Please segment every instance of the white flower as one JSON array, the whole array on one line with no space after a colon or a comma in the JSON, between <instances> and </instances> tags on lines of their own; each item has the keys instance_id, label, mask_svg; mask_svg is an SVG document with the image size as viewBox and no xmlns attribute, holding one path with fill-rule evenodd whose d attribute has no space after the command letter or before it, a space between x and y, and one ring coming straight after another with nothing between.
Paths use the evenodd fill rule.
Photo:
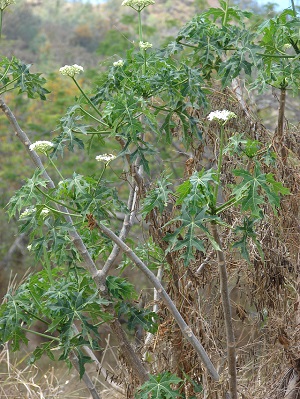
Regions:
<instances>
[{"instance_id":1,"label":"white flower","mask_svg":"<svg viewBox=\"0 0 300 399\"><path fill-rule=\"evenodd\" d=\"M124 65L124 61L121 59L113 63L113 66L118 67L122 67Z\"/></svg>"},{"instance_id":2,"label":"white flower","mask_svg":"<svg viewBox=\"0 0 300 399\"><path fill-rule=\"evenodd\" d=\"M116 157L115 155L111 154L104 154L96 156L95 160L99 162L103 162L107 163L115 159Z\"/></svg>"},{"instance_id":3,"label":"white flower","mask_svg":"<svg viewBox=\"0 0 300 399\"><path fill-rule=\"evenodd\" d=\"M155 1L153 0L125 0L122 2L122 6L129 6L135 9L136 10L140 11L144 8L152 4L155 4Z\"/></svg>"},{"instance_id":4,"label":"white flower","mask_svg":"<svg viewBox=\"0 0 300 399\"><path fill-rule=\"evenodd\" d=\"M47 208L43 208L40 214L45 217L49 214L50 210Z\"/></svg>"},{"instance_id":5,"label":"white flower","mask_svg":"<svg viewBox=\"0 0 300 399\"><path fill-rule=\"evenodd\" d=\"M140 49L146 50L152 47L152 44L148 42L144 42L140 41L139 44Z\"/></svg>"},{"instance_id":6,"label":"white flower","mask_svg":"<svg viewBox=\"0 0 300 399\"><path fill-rule=\"evenodd\" d=\"M50 150L54 145L52 142L48 141L37 141L33 143L29 146L30 151L35 151L44 153Z\"/></svg>"},{"instance_id":7,"label":"white flower","mask_svg":"<svg viewBox=\"0 0 300 399\"><path fill-rule=\"evenodd\" d=\"M59 71L62 75L65 75L73 78L75 75L80 73L84 71L83 67L76 64L72 65L65 65L65 66L60 68Z\"/></svg>"},{"instance_id":8,"label":"white flower","mask_svg":"<svg viewBox=\"0 0 300 399\"><path fill-rule=\"evenodd\" d=\"M227 110L223 110L221 111L217 110L210 113L207 117L208 120L213 121L211 120L223 121L225 122L233 118L235 118L237 117L235 113L232 112Z\"/></svg>"},{"instance_id":9,"label":"white flower","mask_svg":"<svg viewBox=\"0 0 300 399\"><path fill-rule=\"evenodd\" d=\"M0 0L0 9L3 10L10 5L15 3L15 0Z\"/></svg>"},{"instance_id":10,"label":"white flower","mask_svg":"<svg viewBox=\"0 0 300 399\"><path fill-rule=\"evenodd\" d=\"M30 215L34 213L37 210L34 208L27 208L20 214L19 219L21 219Z\"/></svg>"}]
</instances>

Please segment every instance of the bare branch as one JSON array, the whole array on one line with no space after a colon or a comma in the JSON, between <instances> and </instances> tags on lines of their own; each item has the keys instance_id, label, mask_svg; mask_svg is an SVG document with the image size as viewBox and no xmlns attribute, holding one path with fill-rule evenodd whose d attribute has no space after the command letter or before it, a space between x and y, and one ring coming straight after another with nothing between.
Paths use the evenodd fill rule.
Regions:
<instances>
[{"instance_id":1,"label":"bare branch","mask_svg":"<svg viewBox=\"0 0 300 399\"><path fill-rule=\"evenodd\" d=\"M90 393L92 398L95 399L101 399L101 397L99 393L97 391L94 385L87 372L85 372L82 377L82 379L84 382ZM70 354L69 358L72 364L77 371L80 372L79 367L79 362L77 357L74 351L73 350Z\"/></svg>"},{"instance_id":2,"label":"bare branch","mask_svg":"<svg viewBox=\"0 0 300 399\"><path fill-rule=\"evenodd\" d=\"M137 266L146 276L150 281L158 292L162 298L165 304L173 316L187 341L192 345L207 369L212 378L216 381L219 381L219 376L216 370L203 347L188 325L186 323L177 309L172 300L167 293L163 287L161 283L157 278L147 267L137 255L117 236L108 228L99 222L98 228L121 248L125 253Z\"/></svg>"}]
</instances>

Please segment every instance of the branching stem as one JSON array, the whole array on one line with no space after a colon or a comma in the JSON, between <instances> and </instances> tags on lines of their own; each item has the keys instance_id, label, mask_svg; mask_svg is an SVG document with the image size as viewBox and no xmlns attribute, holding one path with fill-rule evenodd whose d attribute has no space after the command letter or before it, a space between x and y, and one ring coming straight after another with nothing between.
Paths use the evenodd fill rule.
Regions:
<instances>
[{"instance_id":1,"label":"branching stem","mask_svg":"<svg viewBox=\"0 0 300 399\"><path fill-rule=\"evenodd\" d=\"M97 227L122 249L128 258L132 260L136 265L146 276L150 282L151 282L162 298L165 304L173 316L187 341L192 345L207 369L210 375L215 381L219 381L219 376L216 370L203 347L190 328L186 323L177 309L174 303L167 293L163 287L161 283L153 273L149 269L137 255L117 236L108 228L101 223L97 223Z\"/></svg>"},{"instance_id":2,"label":"branching stem","mask_svg":"<svg viewBox=\"0 0 300 399\"><path fill-rule=\"evenodd\" d=\"M74 77L72 77L73 80L75 84L81 93L88 103L95 111L99 116L100 114L99 110L98 110L90 99L85 93ZM103 121L98 119L96 120L105 126L109 127L110 126Z\"/></svg>"}]
</instances>

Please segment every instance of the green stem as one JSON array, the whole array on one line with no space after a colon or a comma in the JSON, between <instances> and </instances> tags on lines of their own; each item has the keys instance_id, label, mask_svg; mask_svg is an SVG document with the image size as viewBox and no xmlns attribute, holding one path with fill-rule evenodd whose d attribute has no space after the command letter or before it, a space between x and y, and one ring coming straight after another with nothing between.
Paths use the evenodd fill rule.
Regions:
<instances>
[{"instance_id":1,"label":"green stem","mask_svg":"<svg viewBox=\"0 0 300 399\"><path fill-rule=\"evenodd\" d=\"M138 16L139 34L139 42L143 42L143 36L142 23L141 14L141 10L138 10ZM146 70L146 51L145 49L141 49L141 54L142 54L144 59L144 63L142 67L142 73L145 74Z\"/></svg>"},{"instance_id":2,"label":"green stem","mask_svg":"<svg viewBox=\"0 0 300 399\"><path fill-rule=\"evenodd\" d=\"M220 142L218 160L217 171L217 175L215 188L214 193L214 207L216 206L217 202L218 190L219 190L221 174L222 164L223 159L224 139L224 127L221 123L220 128Z\"/></svg>"},{"instance_id":3,"label":"green stem","mask_svg":"<svg viewBox=\"0 0 300 399\"><path fill-rule=\"evenodd\" d=\"M5 78L8 72L10 67L11 67L12 63L13 62L10 62L7 67L5 71L0 80L0 82ZM4 87L7 85L3 86Z\"/></svg>"},{"instance_id":4,"label":"green stem","mask_svg":"<svg viewBox=\"0 0 300 399\"><path fill-rule=\"evenodd\" d=\"M138 10L138 15L139 31L139 41L142 42L143 42L143 34L142 25L141 14L141 10Z\"/></svg>"},{"instance_id":5,"label":"green stem","mask_svg":"<svg viewBox=\"0 0 300 399\"><path fill-rule=\"evenodd\" d=\"M38 320L43 323L47 325L51 324L50 323L44 320L31 312L30 311L19 304L17 305L25 312L33 318L33 319ZM34 300L35 304L36 302L36 301L33 295L31 293L31 296ZM39 304L36 305L39 307Z\"/></svg>"},{"instance_id":6,"label":"green stem","mask_svg":"<svg viewBox=\"0 0 300 399\"><path fill-rule=\"evenodd\" d=\"M231 207L233 205L237 203L241 200L241 198L239 199L233 198L227 201L227 202L223 204L219 207L215 209L214 210L214 214L217 215Z\"/></svg>"},{"instance_id":7,"label":"green stem","mask_svg":"<svg viewBox=\"0 0 300 399\"><path fill-rule=\"evenodd\" d=\"M143 50L144 63L143 65L142 72L145 76L146 70L146 60L147 58L146 51L144 48Z\"/></svg>"},{"instance_id":8,"label":"green stem","mask_svg":"<svg viewBox=\"0 0 300 399\"><path fill-rule=\"evenodd\" d=\"M229 0L227 0L226 3L225 13L223 18L222 25L222 26L226 26L227 25L228 15Z\"/></svg>"},{"instance_id":9,"label":"green stem","mask_svg":"<svg viewBox=\"0 0 300 399\"><path fill-rule=\"evenodd\" d=\"M75 217L82 217L82 215L80 214L73 214L57 210L56 208L51 208L53 207L46 205L48 204L44 204L44 207L48 209L57 214L66 215L68 215L72 217L72 216Z\"/></svg>"},{"instance_id":10,"label":"green stem","mask_svg":"<svg viewBox=\"0 0 300 399\"><path fill-rule=\"evenodd\" d=\"M295 5L294 0L291 0L292 9L294 14L295 19L297 15Z\"/></svg>"},{"instance_id":11,"label":"green stem","mask_svg":"<svg viewBox=\"0 0 300 399\"><path fill-rule=\"evenodd\" d=\"M103 122L94 116L84 109L85 108L80 107L80 110L86 115L92 119L102 124L103 124Z\"/></svg>"},{"instance_id":12,"label":"green stem","mask_svg":"<svg viewBox=\"0 0 300 399\"><path fill-rule=\"evenodd\" d=\"M104 167L102 171L98 180L97 185L99 185L102 179L104 173L107 167L108 163L105 163Z\"/></svg>"},{"instance_id":13,"label":"green stem","mask_svg":"<svg viewBox=\"0 0 300 399\"><path fill-rule=\"evenodd\" d=\"M75 77L72 77L73 80L75 84L83 96L87 101L91 107L92 107L99 116L101 116L100 112L99 111L92 102L82 89L76 80ZM100 120L98 121L105 126L109 127L109 125L104 122Z\"/></svg>"},{"instance_id":14,"label":"green stem","mask_svg":"<svg viewBox=\"0 0 300 399\"><path fill-rule=\"evenodd\" d=\"M189 44L181 42L182 41L178 41L177 43L187 47L194 48L198 49L200 47L198 46Z\"/></svg>"},{"instance_id":15,"label":"green stem","mask_svg":"<svg viewBox=\"0 0 300 399\"><path fill-rule=\"evenodd\" d=\"M293 41L293 39L289 37L288 39L294 50L297 55L299 55L300 54L300 50L298 46L298 41Z\"/></svg>"},{"instance_id":16,"label":"green stem","mask_svg":"<svg viewBox=\"0 0 300 399\"><path fill-rule=\"evenodd\" d=\"M72 129L72 133L73 132L77 134L90 135L101 135L109 133L111 133L111 131L110 130L100 131L93 132L91 131L86 131L85 133L78 131L77 131L74 129Z\"/></svg>"},{"instance_id":17,"label":"green stem","mask_svg":"<svg viewBox=\"0 0 300 399\"><path fill-rule=\"evenodd\" d=\"M60 177L62 181L63 179L64 181L64 178L58 169L55 164L52 160L50 156L47 155L49 154L46 154L49 161L54 168Z\"/></svg>"},{"instance_id":18,"label":"green stem","mask_svg":"<svg viewBox=\"0 0 300 399\"><path fill-rule=\"evenodd\" d=\"M0 96L5 93L10 92L8 91L12 91L16 88L14 87L11 88L0 92Z\"/></svg>"},{"instance_id":19,"label":"green stem","mask_svg":"<svg viewBox=\"0 0 300 399\"><path fill-rule=\"evenodd\" d=\"M280 55L276 54L260 53L256 53L256 54L261 56L264 57L280 58L296 58L296 56L292 55Z\"/></svg>"},{"instance_id":20,"label":"green stem","mask_svg":"<svg viewBox=\"0 0 300 399\"><path fill-rule=\"evenodd\" d=\"M2 27L3 15L3 11L4 10L0 9L0 41L2 37Z\"/></svg>"},{"instance_id":21,"label":"green stem","mask_svg":"<svg viewBox=\"0 0 300 399\"><path fill-rule=\"evenodd\" d=\"M35 186L36 189L47 198L54 202L75 212L78 213L78 210L60 201L59 201L56 199L52 197L43 191L37 186Z\"/></svg>"},{"instance_id":22,"label":"green stem","mask_svg":"<svg viewBox=\"0 0 300 399\"><path fill-rule=\"evenodd\" d=\"M50 282L53 287L54 285L54 280L52 275L51 266L50 260L48 254L47 249L45 246L43 249L44 255L44 259L46 267L47 274Z\"/></svg>"},{"instance_id":23,"label":"green stem","mask_svg":"<svg viewBox=\"0 0 300 399\"><path fill-rule=\"evenodd\" d=\"M13 87L9 89L5 89L7 87L19 79L22 75L17 76L15 79L14 79L8 82L8 83L1 87L1 90L0 95L4 94L6 92L11 91L15 89L15 87ZM8 69L11 64L10 63L4 74L0 80L1 82L4 79L6 74L7 74L8 70ZM3 90L4 88L5 90Z\"/></svg>"},{"instance_id":24,"label":"green stem","mask_svg":"<svg viewBox=\"0 0 300 399\"><path fill-rule=\"evenodd\" d=\"M60 339L56 337L51 336L41 333L40 333L36 331L24 328L21 328L25 331L29 333L31 333L45 338L51 340L55 341L60 342Z\"/></svg>"}]
</instances>

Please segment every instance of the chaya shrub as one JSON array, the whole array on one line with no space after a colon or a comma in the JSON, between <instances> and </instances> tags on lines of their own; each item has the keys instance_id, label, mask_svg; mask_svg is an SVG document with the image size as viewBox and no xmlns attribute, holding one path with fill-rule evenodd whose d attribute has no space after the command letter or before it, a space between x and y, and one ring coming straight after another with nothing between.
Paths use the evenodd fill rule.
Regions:
<instances>
[{"instance_id":1,"label":"chaya shrub","mask_svg":"<svg viewBox=\"0 0 300 399\"><path fill-rule=\"evenodd\" d=\"M0 107L36 168L32 177L14 194L8 205L9 216L19 218L21 232L30 235L29 251L35 259L43 264L43 270L32 274L16 290L8 292L0 311L0 338L2 343L10 342L12 350L19 351L36 319L44 325L44 342L33 351L30 361L34 362L44 354L74 366L95 399L101 397L84 366L92 362L96 368L103 369L93 352L104 348L101 325L108 325L118 345L120 367L107 382L131 398L229 397L233 399L243 396L262 398L269 395L275 368L283 366L282 352L270 351L270 334L277 334L292 362L293 372L289 374L294 384L299 384L299 349L296 338L300 307L297 295L297 255L293 244L299 234L288 204L297 187L297 152L287 146L291 138L284 128L285 99L288 91L296 93L299 82L299 21L294 6L257 27L251 26L251 13L230 6L228 1L195 17L180 30L176 39L161 50L147 41L143 33L142 16L145 8L155 6L154 0L124 0L122 4L132 8L138 19L138 37L123 59L115 59L90 92L84 90L77 77L85 75L84 67L78 64L61 66L60 73L75 84L79 95L59 121L58 135L54 139L31 142L2 98ZM33 98L46 99L45 80L20 61L3 57L1 63L1 93L14 89ZM269 85L278 88L280 97L277 131L272 135L253 117L244 100L241 82L262 92ZM60 168L65 151L84 151L85 147L98 150L92 173L64 176ZM139 293L139 282L131 283L121 274L130 265L143 274L154 291L154 298ZM102 151L104 141L117 143L119 150L110 153ZM280 329L274 330L275 320L280 320ZM286 227L294 241L286 239ZM114 174L121 164L123 173Z\"/></svg>"}]
</instances>

